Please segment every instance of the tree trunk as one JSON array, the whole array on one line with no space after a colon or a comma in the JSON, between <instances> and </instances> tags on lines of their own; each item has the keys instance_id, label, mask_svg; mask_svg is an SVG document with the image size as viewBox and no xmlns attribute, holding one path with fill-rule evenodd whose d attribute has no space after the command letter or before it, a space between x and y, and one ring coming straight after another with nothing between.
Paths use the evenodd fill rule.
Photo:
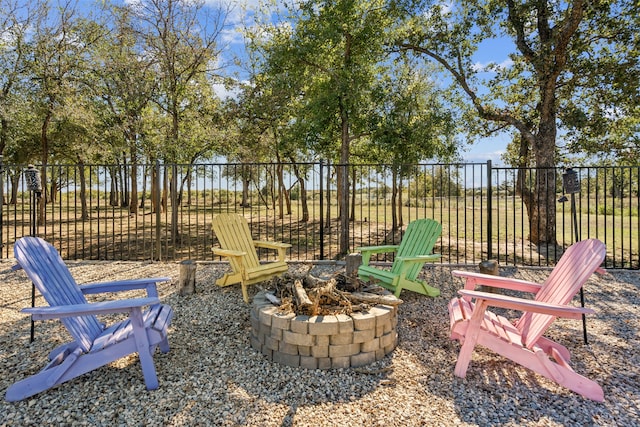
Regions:
<instances>
[{"instance_id":1,"label":"tree trunk","mask_svg":"<svg viewBox=\"0 0 640 427\"><path fill-rule=\"evenodd\" d=\"M399 172L398 182L397 186L398 186L397 206L398 216L397 218L398 222L398 228L400 228L404 225L403 216L403 186L401 172Z\"/></svg>"},{"instance_id":2,"label":"tree trunk","mask_svg":"<svg viewBox=\"0 0 640 427\"><path fill-rule=\"evenodd\" d=\"M325 223L325 227L328 231L331 226L331 200L332 202L330 187L331 189L331 175L329 165L327 166L326 183L326 208Z\"/></svg>"},{"instance_id":3,"label":"tree trunk","mask_svg":"<svg viewBox=\"0 0 640 427\"><path fill-rule=\"evenodd\" d=\"M121 189L121 207L128 207L130 203L129 180L129 171L126 154L123 150L122 157L122 165L120 168L120 172L119 177Z\"/></svg>"},{"instance_id":4,"label":"tree trunk","mask_svg":"<svg viewBox=\"0 0 640 427\"><path fill-rule=\"evenodd\" d=\"M114 165L108 168L110 175L109 203L110 206L114 207L119 205L118 196L119 192L117 172L117 166Z\"/></svg>"},{"instance_id":5,"label":"tree trunk","mask_svg":"<svg viewBox=\"0 0 640 427\"><path fill-rule=\"evenodd\" d=\"M352 167L351 172L351 188L353 188L353 191L351 191L351 199L350 220L351 222L355 221L355 216L356 194L355 188L356 180L356 171L354 167Z\"/></svg>"},{"instance_id":6,"label":"tree trunk","mask_svg":"<svg viewBox=\"0 0 640 427\"><path fill-rule=\"evenodd\" d=\"M137 200L138 198L137 184L138 168L137 161L132 160L130 178L131 186L129 204L129 214L133 215L137 214L138 208Z\"/></svg>"},{"instance_id":7,"label":"tree trunk","mask_svg":"<svg viewBox=\"0 0 640 427\"><path fill-rule=\"evenodd\" d=\"M275 177L277 181L277 196L278 204L277 202L278 208L278 218L282 220L284 217L284 204L286 196L286 189L284 185L283 169L283 165L279 159L276 165L276 175Z\"/></svg>"},{"instance_id":8,"label":"tree trunk","mask_svg":"<svg viewBox=\"0 0 640 427\"><path fill-rule=\"evenodd\" d=\"M250 178L243 175L242 180L242 195L240 207L250 207L249 198L249 187L251 182Z\"/></svg>"},{"instance_id":9,"label":"tree trunk","mask_svg":"<svg viewBox=\"0 0 640 427\"><path fill-rule=\"evenodd\" d=\"M144 209L145 204L145 200L147 188L147 177L150 173L148 168L144 165L143 170L142 195L140 201L139 207L140 209ZM151 172L152 177L150 178L153 179L153 173Z\"/></svg>"},{"instance_id":10,"label":"tree trunk","mask_svg":"<svg viewBox=\"0 0 640 427\"><path fill-rule=\"evenodd\" d=\"M6 145L8 140L8 130L9 124L7 119L6 119L4 115L0 118L0 155L3 155L5 150Z\"/></svg>"},{"instance_id":11,"label":"tree trunk","mask_svg":"<svg viewBox=\"0 0 640 427\"><path fill-rule=\"evenodd\" d=\"M179 242L178 217L178 210L179 208L177 199L178 197L177 185L178 185L177 169L177 165L173 164L172 167L169 188L170 186L171 212L171 240L176 246Z\"/></svg>"},{"instance_id":12,"label":"tree trunk","mask_svg":"<svg viewBox=\"0 0 640 427\"><path fill-rule=\"evenodd\" d=\"M21 175L21 173L17 172L10 175L11 185L11 195L9 203L11 205L15 205L17 204L17 200L19 188L19 183Z\"/></svg>"},{"instance_id":13,"label":"tree trunk","mask_svg":"<svg viewBox=\"0 0 640 427\"><path fill-rule=\"evenodd\" d=\"M189 206L192 204L192 197L193 175L193 171L194 173L192 166L189 166L185 177L186 178L186 182L185 183L183 179L183 184L181 187L181 192L182 194L182 189L184 186L184 184L186 184L187 190L187 196L186 205ZM182 200L182 196L181 194L181 198Z\"/></svg>"},{"instance_id":14,"label":"tree trunk","mask_svg":"<svg viewBox=\"0 0 640 427\"><path fill-rule=\"evenodd\" d=\"M80 191L81 213L81 220L85 221L89 219L89 212L87 200L87 189L85 171L85 167L82 159L78 155L78 165L80 185Z\"/></svg>"},{"instance_id":15,"label":"tree trunk","mask_svg":"<svg viewBox=\"0 0 640 427\"><path fill-rule=\"evenodd\" d=\"M347 113L341 105L341 139L340 162L338 178L340 223L339 242L339 251L340 255L345 255L349 253L349 229L350 225L349 216L349 153L350 149L349 132L349 122Z\"/></svg>"},{"instance_id":16,"label":"tree trunk","mask_svg":"<svg viewBox=\"0 0 640 427\"><path fill-rule=\"evenodd\" d=\"M150 174L151 176L151 189L150 193L151 205L151 212L153 213L158 212L162 212L162 203L158 204L156 200L160 190L158 183L158 174L161 172L154 166L152 166Z\"/></svg>"},{"instance_id":17,"label":"tree trunk","mask_svg":"<svg viewBox=\"0 0 640 427\"><path fill-rule=\"evenodd\" d=\"M529 240L536 245L555 245L557 241L556 238L556 199L555 180L556 174L554 168L543 169L538 167L536 171L534 192L529 200L529 204L526 208L530 215L529 217L530 231Z\"/></svg>"},{"instance_id":18,"label":"tree trunk","mask_svg":"<svg viewBox=\"0 0 640 427\"><path fill-rule=\"evenodd\" d=\"M49 149L48 136L48 129L52 116L51 106L47 111L41 128L41 138L42 160L41 175L43 194L38 200L39 207L38 208L38 224L44 224L45 210L47 195L47 169ZM50 100L50 105L53 103Z\"/></svg>"},{"instance_id":19,"label":"tree trunk","mask_svg":"<svg viewBox=\"0 0 640 427\"><path fill-rule=\"evenodd\" d=\"M392 232L395 232L398 228L397 208L396 204L397 196L397 175L398 173L395 167L392 170L392 189L391 193L392 219Z\"/></svg>"},{"instance_id":20,"label":"tree trunk","mask_svg":"<svg viewBox=\"0 0 640 427\"><path fill-rule=\"evenodd\" d=\"M536 167L534 194L531 199L530 234L530 241L537 245L547 244L548 245L556 245L556 171L555 156L556 158L557 104L555 94L555 79L549 78L541 78L540 90L541 98L539 105L540 120L538 126L538 132L534 137L533 151Z\"/></svg>"},{"instance_id":21,"label":"tree trunk","mask_svg":"<svg viewBox=\"0 0 640 427\"><path fill-rule=\"evenodd\" d=\"M169 176L168 167L165 166L163 169L162 179L161 202L161 212L166 212L168 208L168 200L169 196L168 192L169 182Z\"/></svg>"},{"instance_id":22,"label":"tree trunk","mask_svg":"<svg viewBox=\"0 0 640 427\"><path fill-rule=\"evenodd\" d=\"M302 207L302 211L301 222L309 222L309 212L307 200L307 193L305 176L303 176L299 169L299 166L292 161L294 173L300 186L300 199Z\"/></svg>"}]
</instances>

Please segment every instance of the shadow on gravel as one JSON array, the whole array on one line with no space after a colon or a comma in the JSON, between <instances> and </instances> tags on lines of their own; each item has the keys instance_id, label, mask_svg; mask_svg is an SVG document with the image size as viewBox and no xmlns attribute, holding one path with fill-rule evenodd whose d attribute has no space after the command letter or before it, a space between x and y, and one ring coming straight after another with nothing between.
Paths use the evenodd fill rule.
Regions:
<instances>
[{"instance_id":1,"label":"shadow on gravel","mask_svg":"<svg viewBox=\"0 0 640 427\"><path fill-rule=\"evenodd\" d=\"M484 349L476 350L465 380L452 375L460 344L449 339L448 302L462 285L450 275L450 267L430 266L423 273L425 279L441 289L442 297L431 298L405 291L401 296L404 302L399 308L399 347L381 361L362 368L330 370L309 370L280 365L270 361L250 347L250 307L242 301L240 287L218 288L213 282L223 274L224 266L198 265L196 295L179 296L175 284L160 285L161 300L173 306L175 313L169 335L171 352L154 356L160 387L157 391L146 391L136 354L19 403L0 402L0 425L40 424L141 425L297 426L316 425L375 425L383 418L387 426L469 423L473 425L639 425L637 385L640 362L637 320L640 316L637 273L616 273L589 281L586 291L587 304L598 312L588 318L589 346L582 342L582 322L558 320L550 330L550 337L564 343L571 352L575 370L599 382L605 389L605 404L591 402ZM49 350L68 339L58 321L36 323L36 342L29 344L29 318L18 311L30 303L30 285L22 272L13 272L0 265L0 393L13 382L43 368ZM70 266L78 282L134 277L172 276L176 282L179 268L174 264L80 264ZM502 273L539 282L549 273L543 270L509 269Z\"/></svg>"}]
</instances>

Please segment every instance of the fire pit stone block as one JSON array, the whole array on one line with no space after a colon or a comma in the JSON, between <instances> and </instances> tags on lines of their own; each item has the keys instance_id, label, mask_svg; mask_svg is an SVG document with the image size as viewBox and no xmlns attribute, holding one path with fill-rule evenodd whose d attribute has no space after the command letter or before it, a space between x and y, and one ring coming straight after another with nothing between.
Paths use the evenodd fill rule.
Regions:
<instances>
[{"instance_id":1,"label":"fire pit stone block","mask_svg":"<svg viewBox=\"0 0 640 427\"><path fill-rule=\"evenodd\" d=\"M303 315L298 315L293 318L290 325L291 331L296 333L303 334L308 334L308 330L309 316Z\"/></svg>"},{"instance_id":2,"label":"fire pit stone block","mask_svg":"<svg viewBox=\"0 0 640 427\"><path fill-rule=\"evenodd\" d=\"M310 316L308 325L309 329L309 334L314 335L334 335L339 333L339 326L337 317L334 315L330 315L326 316Z\"/></svg>"},{"instance_id":3,"label":"fire pit stone block","mask_svg":"<svg viewBox=\"0 0 640 427\"><path fill-rule=\"evenodd\" d=\"M357 312L350 315L343 314L322 316L309 316L280 313L260 292L256 295L253 302L250 319L251 327L251 346L272 361L289 366L310 369L333 369L363 366L382 359L394 350L398 343L397 326L397 307L382 305L373 306L367 313Z\"/></svg>"},{"instance_id":4,"label":"fire pit stone block","mask_svg":"<svg viewBox=\"0 0 640 427\"><path fill-rule=\"evenodd\" d=\"M271 327L276 328L282 330L289 330L291 321L295 316L293 313L281 314L283 313L277 313L274 315L272 315Z\"/></svg>"}]
</instances>

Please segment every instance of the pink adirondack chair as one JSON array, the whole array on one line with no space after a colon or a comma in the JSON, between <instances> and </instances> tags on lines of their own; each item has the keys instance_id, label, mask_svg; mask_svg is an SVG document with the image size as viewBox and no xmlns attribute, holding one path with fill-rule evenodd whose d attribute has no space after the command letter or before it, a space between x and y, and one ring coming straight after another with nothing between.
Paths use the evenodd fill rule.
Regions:
<instances>
[{"instance_id":1,"label":"pink adirondack chair","mask_svg":"<svg viewBox=\"0 0 640 427\"><path fill-rule=\"evenodd\" d=\"M598 270L606 255L606 245L595 239L580 241L568 248L544 283L539 284L528 281L464 271L453 271L452 275L465 279L464 289L459 291L460 296L451 300L448 307L450 316L451 339L459 340L462 344L455 368L454 375L465 378L475 345L481 345L587 398L597 401L604 401L603 389L595 382L578 374L569 366L570 354L567 348L543 336L556 317L580 319L583 313L590 314L594 310L569 305L571 300L594 272ZM500 294L475 291L475 287L481 285L534 293L536 299L523 299ZM522 311L523 315L513 322L486 309L491 306Z\"/></svg>"}]
</instances>

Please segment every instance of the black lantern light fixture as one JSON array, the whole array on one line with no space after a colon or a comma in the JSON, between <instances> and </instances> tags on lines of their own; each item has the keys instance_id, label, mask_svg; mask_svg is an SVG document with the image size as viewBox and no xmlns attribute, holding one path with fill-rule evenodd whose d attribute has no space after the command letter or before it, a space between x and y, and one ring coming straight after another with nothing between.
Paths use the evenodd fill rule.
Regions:
<instances>
[{"instance_id":1,"label":"black lantern light fixture","mask_svg":"<svg viewBox=\"0 0 640 427\"><path fill-rule=\"evenodd\" d=\"M563 174L563 182L564 192L570 194L580 193L580 183L577 171L571 168L567 168Z\"/></svg>"},{"instance_id":2,"label":"black lantern light fixture","mask_svg":"<svg viewBox=\"0 0 640 427\"><path fill-rule=\"evenodd\" d=\"M28 165L27 169L24 170L24 174L26 182L27 189L36 193L42 193L42 184L39 170L34 167L34 165Z\"/></svg>"}]
</instances>

